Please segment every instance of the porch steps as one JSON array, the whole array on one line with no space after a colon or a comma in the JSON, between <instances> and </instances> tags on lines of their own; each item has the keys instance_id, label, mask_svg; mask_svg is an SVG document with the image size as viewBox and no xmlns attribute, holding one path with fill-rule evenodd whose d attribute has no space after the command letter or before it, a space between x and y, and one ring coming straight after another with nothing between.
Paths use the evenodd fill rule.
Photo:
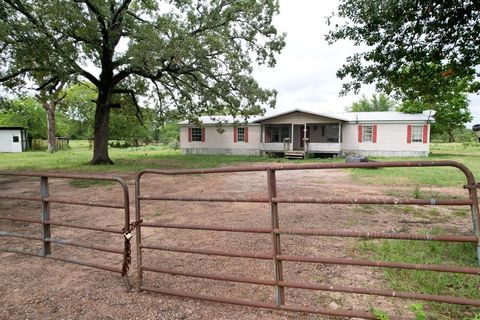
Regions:
<instances>
[{"instance_id":1,"label":"porch steps","mask_svg":"<svg viewBox=\"0 0 480 320\"><path fill-rule=\"evenodd\" d=\"M303 159L305 156L305 152L303 151L285 151L284 153L284 157L288 159Z\"/></svg>"}]
</instances>

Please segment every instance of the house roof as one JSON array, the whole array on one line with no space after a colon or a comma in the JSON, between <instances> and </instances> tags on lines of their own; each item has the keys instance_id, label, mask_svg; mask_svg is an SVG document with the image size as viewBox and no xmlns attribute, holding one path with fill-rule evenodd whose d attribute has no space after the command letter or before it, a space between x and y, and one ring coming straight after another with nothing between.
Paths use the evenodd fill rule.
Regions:
<instances>
[{"instance_id":1,"label":"house roof","mask_svg":"<svg viewBox=\"0 0 480 320\"><path fill-rule=\"evenodd\" d=\"M202 116L198 118L199 121L204 124L215 124L219 123L226 124L231 124L235 122L239 122L241 123L245 121L245 120L242 116L237 117L220 115L215 115L217 116ZM248 123L253 123L260 117L256 116L255 117L251 117L248 119ZM182 121L178 124L182 125L186 125L190 123L188 120L184 120L186 121Z\"/></svg>"},{"instance_id":2,"label":"house roof","mask_svg":"<svg viewBox=\"0 0 480 320\"><path fill-rule=\"evenodd\" d=\"M291 110L274 114L269 116L259 117L252 117L248 119L248 123L258 123L295 112L300 112L321 117L323 117L341 121L354 123L359 122L419 122L434 121L433 117L421 113L417 114L410 114L399 112L387 111L389 112L344 112L340 113L330 112L319 113L296 108ZM226 124L231 124L235 122L243 122L244 118L240 117L226 116L199 116L199 121L204 124L215 124L219 123ZM188 121L183 121L178 124L185 125L189 124Z\"/></svg>"},{"instance_id":3,"label":"house roof","mask_svg":"<svg viewBox=\"0 0 480 320\"><path fill-rule=\"evenodd\" d=\"M338 115L334 113L319 113L305 110L297 108L290 110L272 115L270 116L262 117L256 120L255 122L260 122L280 116L296 112L300 112L317 116L330 118L336 120L347 121L347 119L343 117L339 114Z\"/></svg>"},{"instance_id":4,"label":"house roof","mask_svg":"<svg viewBox=\"0 0 480 320\"><path fill-rule=\"evenodd\" d=\"M389 111L390 112L353 112L335 113L340 117L347 119L348 122L361 122L384 121L410 121L408 122L423 121L421 122L433 120L432 116L425 115L421 113L417 114L410 114L406 113Z\"/></svg>"}]
</instances>

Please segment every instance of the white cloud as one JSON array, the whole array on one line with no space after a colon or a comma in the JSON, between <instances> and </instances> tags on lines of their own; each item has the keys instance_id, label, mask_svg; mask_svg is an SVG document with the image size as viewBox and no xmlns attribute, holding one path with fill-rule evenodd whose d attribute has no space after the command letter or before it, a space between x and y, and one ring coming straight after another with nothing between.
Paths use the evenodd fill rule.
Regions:
<instances>
[{"instance_id":1,"label":"white cloud","mask_svg":"<svg viewBox=\"0 0 480 320\"><path fill-rule=\"evenodd\" d=\"M274 88L278 91L277 106L274 112L287 110L293 108L303 108L315 111L342 111L363 94L370 95L375 91L371 85L363 87L359 95L350 94L343 97L339 97L342 81L336 77L336 72L345 62L347 57L360 50L360 47L355 47L351 42L341 41L329 46L324 37L330 28L326 22L326 17L336 10L339 1L331 1L305 0L300 1L280 0L280 13L273 21L279 32L287 32L286 46L278 58L276 68L257 68L254 75L262 86L268 88ZM476 118L473 122L480 122L480 97L476 95L470 95L470 104L472 112Z\"/></svg>"}]
</instances>

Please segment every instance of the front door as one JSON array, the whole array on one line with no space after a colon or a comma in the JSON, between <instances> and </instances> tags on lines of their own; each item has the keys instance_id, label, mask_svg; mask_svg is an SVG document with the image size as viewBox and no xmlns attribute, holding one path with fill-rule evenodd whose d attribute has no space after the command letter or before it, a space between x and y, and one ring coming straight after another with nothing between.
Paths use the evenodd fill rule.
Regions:
<instances>
[{"instance_id":1,"label":"front door","mask_svg":"<svg viewBox=\"0 0 480 320\"><path fill-rule=\"evenodd\" d=\"M300 148L304 149L304 126L302 125L303 126L298 126L299 128L299 144ZM310 129L308 125L306 128L306 138L308 139L309 137L309 133Z\"/></svg>"}]
</instances>

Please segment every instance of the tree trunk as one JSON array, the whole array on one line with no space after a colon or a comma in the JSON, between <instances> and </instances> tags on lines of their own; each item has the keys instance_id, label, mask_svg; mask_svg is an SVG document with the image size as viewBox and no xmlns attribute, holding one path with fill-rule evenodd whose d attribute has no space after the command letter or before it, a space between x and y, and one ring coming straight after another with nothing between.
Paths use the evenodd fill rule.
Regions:
<instances>
[{"instance_id":1,"label":"tree trunk","mask_svg":"<svg viewBox=\"0 0 480 320\"><path fill-rule=\"evenodd\" d=\"M453 131L452 130L448 130L449 142L451 143L455 142L454 139Z\"/></svg>"},{"instance_id":2,"label":"tree trunk","mask_svg":"<svg viewBox=\"0 0 480 320\"><path fill-rule=\"evenodd\" d=\"M104 164L113 164L113 161L109 158L108 151L108 141L109 123L109 119L110 107L106 103L102 103L103 98L102 100L100 96L98 97L95 115L94 136L94 140L93 157L89 164L95 165Z\"/></svg>"},{"instance_id":3,"label":"tree trunk","mask_svg":"<svg viewBox=\"0 0 480 320\"><path fill-rule=\"evenodd\" d=\"M55 123L55 108L53 104L50 104L46 106L47 121L48 141L48 152L52 153L56 151L57 151L57 141Z\"/></svg>"}]
</instances>

